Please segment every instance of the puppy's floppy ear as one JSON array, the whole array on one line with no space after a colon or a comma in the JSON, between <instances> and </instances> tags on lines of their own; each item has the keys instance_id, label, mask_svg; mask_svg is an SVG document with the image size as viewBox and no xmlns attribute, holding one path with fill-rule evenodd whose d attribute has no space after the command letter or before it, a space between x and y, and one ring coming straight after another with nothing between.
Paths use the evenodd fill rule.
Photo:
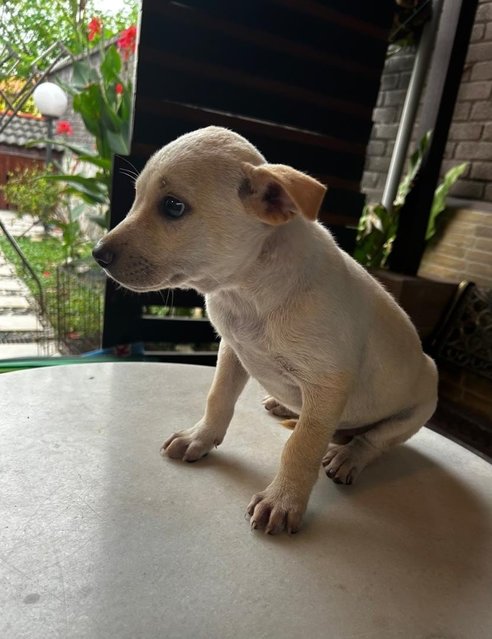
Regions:
<instances>
[{"instance_id":1,"label":"puppy's floppy ear","mask_svg":"<svg viewBox=\"0 0 492 639\"><path fill-rule=\"evenodd\" d=\"M267 223L273 225L281 224L287 222L296 214L301 214L310 220L315 220L327 188L313 178L286 165L265 164L257 166L243 162L242 167L245 178L239 189L239 194L247 211L254 214Z\"/></svg>"}]
</instances>

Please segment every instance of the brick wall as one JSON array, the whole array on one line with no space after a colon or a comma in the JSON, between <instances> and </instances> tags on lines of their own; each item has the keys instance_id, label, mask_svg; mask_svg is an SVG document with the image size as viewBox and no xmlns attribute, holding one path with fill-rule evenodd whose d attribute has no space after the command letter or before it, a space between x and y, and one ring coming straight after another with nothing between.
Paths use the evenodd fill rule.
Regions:
<instances>
[{"instance_id":1,"label":"brick wall","mask_svg":"<svg viewBox=\"0 0 492 639\"><path fill-rule=\"evenodd\" d=\"M444 171L455 162L469 161L470 165L466 174L453 191L454 196L492 202L492 188L490 184L492 177L492 1L481 0L477 11L476 20L472 35L452 126L450 132L447 152L443 167Z\"/></svg>"},{"instance_id":2,"label":"brick wall","mask_svg":"<svg viewBox=\"0 0 492 639\"><path fill-rule=\"evenodd\" d=\"M438 237L427 246L419 270L419 275L434 278L440 278L453 281L469 280L481 287L492 289L492 205L483 203L475 203L475 207L480 206L482 211L465 206L451 206L445 214L442 231Z\"/></svg>"},{"instance_id":3,"label":"brick wall","mask_svg":"<svg viewBox=\"0 0 492 639\"><path fill-rule=\"evenodd\" d=\"M469 161L470 165L465 174L454 187L451 195L455 197L492 202L492 0L480 0L454 115L442 168L443 173L458 162ZM374 125L367 157L362 189L371 201L380 200L384 184L414 58L414 50L407 49L388 59L382 79L378 103L373 115Z\"/></svg>"},{"instance_id":4,"label":"brick wall","mask_svg":"<svg viewBox=\"0 0 492 639\"><path fill-rule=\"evenodd\" d=\"M483 420L490 420L492 413L492 383L489 379L475 374L471 371L444 363L440 363L439 368L439 397L456 406L465 407L475 415Z\"/></svg>"},{"instance_id":5,"label":"brick wall","mask_svg":"<svg viewBox=\"0 0 492 639\"><path fill-rule=\"evenodd\" d=\"M436 276L454 280L467 279L485 288L492 288L492 0L481 0L477 12L470 44L441 171L442 174L455 164L465 161L469 163L468 169L452 190L451 195L462 200L460 204L452 204L446 214L444 226L440 234L427 248L418 274L430 277Z\"/></svg>"},{"instance_id":6,"label":"brick wall","mask_svg":"<svg viewBox=\"0 0 492 639\"><path fill-rule=\"evenodd\" d=\"M445 153L441 170L441 175L454 165L467 161L470 165L450 193L456 202L447 213L443 230L427 248L419 273L428 277L440 277L456 281L468 278L481 286L492 288L492 0L480 0ZM367 153L362 189L367 194L367 201L380 201L384 186L403 105L415 56L415 50L408 48L388 58L382 78L377 104L373 114L374 125ZM416 147L415 135L409 151Z\"/></svg>"},{"instance_id":7,"label":"brick wall","mask_svg":"<svg viewBox=\"0 0 492 639\"><path fill-rule=\"evenodd\" d=\"M486 289L492 289L492 0L480 0L441 171L441 175L452 166L467 160L470 166L451 192L450 205L443 219L444 224L438 236L427 246L418 275L457 282L467 279ZM373 114L374 125L367 153L362 186L368 201L380 201L415 56L415 50L405 49L387 60L382 78L377 104ZM442 405L443 400L464 408L466 412L480 416L490 427L492 410L492 381L464 369L442 364L440 368L440 396ZM410 152L416 141L414 137Z\"/></svg>"}]
</instances>

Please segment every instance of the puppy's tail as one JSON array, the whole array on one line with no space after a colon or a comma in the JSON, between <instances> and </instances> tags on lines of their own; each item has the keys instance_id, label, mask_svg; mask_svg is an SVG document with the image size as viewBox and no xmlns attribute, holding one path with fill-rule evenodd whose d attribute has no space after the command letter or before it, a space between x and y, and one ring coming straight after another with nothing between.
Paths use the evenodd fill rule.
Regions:
<instances>
[{"instance_id":1,"label":"puppy's tail","mask_svg":"<svg viewBox=\"0 0 492 639\"><path fill-rule=\"evenodd\" d=\"M280 422L285 428L292 430L294 429L296 425L298 420L296 419L288 419Z\"/></svg>"}]
</instances>

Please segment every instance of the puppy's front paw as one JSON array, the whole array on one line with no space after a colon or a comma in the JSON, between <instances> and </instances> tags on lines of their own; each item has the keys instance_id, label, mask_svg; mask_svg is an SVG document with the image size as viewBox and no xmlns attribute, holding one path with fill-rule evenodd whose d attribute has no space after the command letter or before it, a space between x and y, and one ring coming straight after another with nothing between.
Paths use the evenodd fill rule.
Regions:
<instances>
[{"instance_id":1,"label":"puppy's front paw","mask_svg":"<svg viewBox=\"0 0 492 639\"><path fill-rule=\"evenodd\" d=\"M285 490L279 489L272 484L263 491L254 495L247 508L247 512L250 516L250 524L252 529L261 529L270 534L278 534L285 530L291 534L298 532L300 528L303 515L307 505L307 500L299 497Z\"/></svg>"},{"instance_id":2,"label":"puppy's front paw","mask_svg":"<svg viewBox=\"0 0 492 639\"><path fill-rule=\"evenodd\" d=\"M204 429L200 424L191 428L174 433L164 442L160 450L162 456L167 456L173 459L179 459L189 462L194 462L205 456L212 448L218 446L222 440L216 437L214 433Z\"/></svg>"}]
</instances>

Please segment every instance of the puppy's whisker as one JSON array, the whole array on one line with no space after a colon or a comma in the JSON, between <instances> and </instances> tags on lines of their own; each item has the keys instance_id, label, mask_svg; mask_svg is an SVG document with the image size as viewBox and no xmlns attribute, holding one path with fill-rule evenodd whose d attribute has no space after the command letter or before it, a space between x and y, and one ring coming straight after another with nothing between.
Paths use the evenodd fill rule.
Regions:
<instances>
[{"instance_id":1,"label":"puppy's whisker","mask_svg":"<svg viewBox=\"0 0 492 639\"><path fill-rule=\"evenodd\" d=\"M174 307L174 289L171 289L171 303L170 310L169 314L172 316L173 315Z\"/></svg>"},{"instance_id":2,"label":"puppy's whisker","mask_svg":"<svg viewBox=\"0 0 492 639\"><path fill-rule=\"evenodd\" d=\"M159 294L163 302L163 307L167 309L166 313L169 314L169 310L168 303L170 293L170 289L168 289L166 290L166 294L165 298L162 289L160 289L159 292Z\"/></svg>"},{"instance_id":3,"label":"puppy's whisker","mask_svg":"<svg viewBox=\"0 0 492 639\"><path fill-rule=\"evenodd\" d=\"M137 177L140 175L140 172L135 166L127 157L123 156L119 156L122 160L126 162L134 171L134 172Z\"/></svg>"},{"instance_id":4,"label":"puppy's whisker","mask_svg":"<svg viewBox=\"0 0 492 639\"><path fill-rule=\"evenodd\" d=\"M137 178L138 178L138 175L124 169L120 169L120 173L128 177L135 183Z\"/></svg>"},{"instance_id":5,"label":"puppy's whisker","mask_svg":"<svg viewBox=\"0 0 492 639\"><path fill-rule=\"evenodd\" d=\"M166 313L167 316L172 316L174 307L174 289L170 288L167 288L165 298L162 290L163 289L159 290L159 294L163 302L163 307L167 308ZM171 303L168 302L171 297Z\"/></svg>"},{"instance_id":6,"label":"puppy's whisker","mask_svg":"<svg viewBox=\"0 0 492 639\"><path fill-rule=\"evenodd\" d=\"M120 170L120 173L125 176L131 178L135 183L137 176L129 172L124 170Z\"/></svg>"},{"instance_id":7,"label":"puppy's whisker","mask_svg":"<svg viewBox=\"0 0 492 639\"><path fill-rule=\"evenodd\" d=\"M120 167L120 173L129 175L133 176L138 177L138 173L137 173L134 171L125 167Z\"/></svg>"}]
</instances>

